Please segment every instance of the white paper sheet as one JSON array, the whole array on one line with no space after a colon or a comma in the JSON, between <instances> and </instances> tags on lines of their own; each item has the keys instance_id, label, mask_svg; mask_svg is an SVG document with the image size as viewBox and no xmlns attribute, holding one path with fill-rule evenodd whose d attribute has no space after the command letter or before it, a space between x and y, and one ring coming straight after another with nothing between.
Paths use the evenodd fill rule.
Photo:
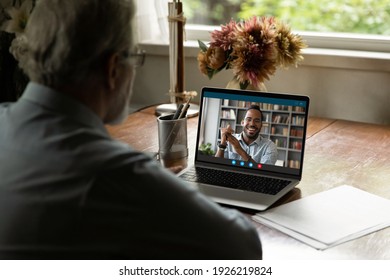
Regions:
<instances>
[{"instance_id":1,"label":"white paper sheet","mask_svg":"<svg viewBox=\"0 0 390 280\"><path fill-rule=\"evenodd\" d=\"M339 187L303 198L253 215L253 220L283 232L317 249L325 249L381 229L390 226L390 200L379 197L351 186L344 185Z\"/></svg>"}]
</instances>

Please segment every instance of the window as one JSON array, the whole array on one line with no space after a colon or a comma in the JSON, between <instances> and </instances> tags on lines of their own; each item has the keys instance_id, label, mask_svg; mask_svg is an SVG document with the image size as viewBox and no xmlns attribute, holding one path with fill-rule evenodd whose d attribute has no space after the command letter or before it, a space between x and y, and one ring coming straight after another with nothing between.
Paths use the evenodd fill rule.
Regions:
<instances>
[{"instance_id":1,"label":"window","mask_svg":"<svg viewBox=\"0 0 390 280\"><path fill-rule=\"evenodd\" d=\"M183 5L188 22L192 24L219 25L222 23L227 22L232 18L236 19L243 18L247 18L253 15L271 15L276 17L289 23L294 30L325 32L345 32L352 33L390 35L390 2L387 0L248 0L244 1L238 0L185 0L185 5Z\"/></svg>"},{"instance_id":2,"label":"window","mask_svg":"<svg viewBox=\"0 0 390 280\"><path fill-rule=\"evenodd\" d=\"M388 52L390 52L390 1L386 0L245 0L184 0L183 5L184 13L187 20L186 28L187 32L187 39L194 40L198 39L209 40L208 32L227 22L232 18L236 20L254 15L272 15L288 23L292 29L304 37L310 47Z\"/></svg>"}]
</instances>

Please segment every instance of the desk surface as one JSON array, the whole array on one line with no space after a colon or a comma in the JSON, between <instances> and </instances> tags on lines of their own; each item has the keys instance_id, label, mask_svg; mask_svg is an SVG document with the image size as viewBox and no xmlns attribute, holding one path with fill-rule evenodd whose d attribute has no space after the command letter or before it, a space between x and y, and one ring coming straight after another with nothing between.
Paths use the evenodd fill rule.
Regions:
<instances>
[{"instance_id":1,"label":"desk surface","mask_svg":"<svg viewBox=\"0 0 390 280\"><path fill-rule=\"evenodd\" d=\"M302 180L292 195L303 197L345 184L353 186L385 198L390 199L390 126L385 126L347 121L310 117L308 121L308 128ZM318 251L284 234L254 222L263 243L264 259L390 259L390 228L385 229L323 251ZM129 115L125 122L120 125L107 127L112 137L129 144L136 149L147 152L157 152L158 148L157 129L157 122L155 114L155 107L148 107ZM188 119L188 142L190 153L189 162L193 162L198 117ZM249 217L253 212L240 209Z\"/></svg>"}]
</instances>

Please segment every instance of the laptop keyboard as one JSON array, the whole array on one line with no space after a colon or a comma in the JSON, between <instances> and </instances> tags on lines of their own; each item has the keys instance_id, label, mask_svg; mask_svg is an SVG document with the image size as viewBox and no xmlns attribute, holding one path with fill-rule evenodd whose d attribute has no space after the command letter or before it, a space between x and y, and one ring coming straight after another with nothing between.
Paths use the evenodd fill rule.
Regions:
<instances>
[{"instance_id":1,"label":"laptop keyboard","mask_svg":"<svg viewBox=\"0 0 390 280\"><path fill-rule=\"evenodd\" d=\"M206 184L222 186L230 188L238 189L248 191L263 193L271 195L275 195L288 185L291 181L287 180L273 178L257 176L250 175L232 172L198 167L192 167L182 174L179 177L187 181L202 183Z\"/></svg>"}]
</instances>

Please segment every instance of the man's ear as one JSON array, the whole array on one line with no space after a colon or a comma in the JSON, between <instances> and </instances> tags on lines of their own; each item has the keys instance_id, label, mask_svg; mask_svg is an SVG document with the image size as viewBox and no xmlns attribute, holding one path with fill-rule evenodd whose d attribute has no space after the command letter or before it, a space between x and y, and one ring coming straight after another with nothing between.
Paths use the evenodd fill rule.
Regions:
<instances>
[{"instance_id":1,"label":"man's ear","mask_svg":"<svg viewBox=\"0 0 390 280\"><path fill-rule=\"evenodd\" d=\"M118 53L112 53L108 58L106 64L106 79L108 86L110 90L114 90L116 86L116 80L118 75L118 71L119 55Z\"/></svg>"}]
</instances>

